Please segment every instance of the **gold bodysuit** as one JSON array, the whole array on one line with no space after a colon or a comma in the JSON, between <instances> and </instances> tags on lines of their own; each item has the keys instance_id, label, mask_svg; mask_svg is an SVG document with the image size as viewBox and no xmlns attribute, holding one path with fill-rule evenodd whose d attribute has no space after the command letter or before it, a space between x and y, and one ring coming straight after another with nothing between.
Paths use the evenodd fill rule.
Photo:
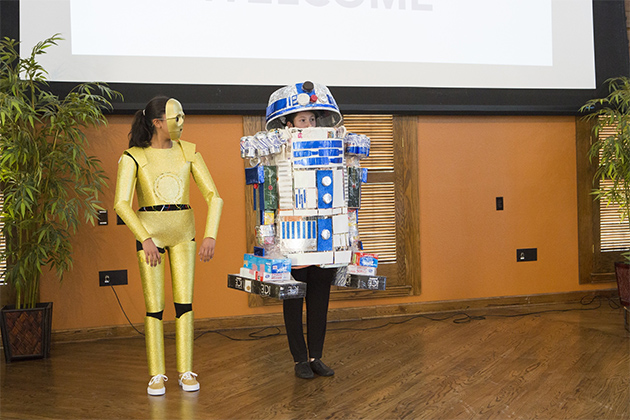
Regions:
<instances>
[{"instance_id":1,"label":"gold bodysuit","mask_svg":"<svg viewBox=\"0 0 630 420\"><path fill-rule=\"evenodd\" d=\"M195 229L193 210L189 208L190 175L192 175L208 205L208 211L204 237L216 238L223 202L219 195L212 178L200 154L196 152L194 143L174 140L170 149L162 149L133 147L125 151L119 162L114 209L132 232L140 244L150 237L161 252L168 251L176 312L176 334L177 368L180 373L191 371L194 327L192 307L196 245L194 241ZM150 376L165 374L162 314L164 307L164 260L154 268L146 263L144 252L140 247L137 254L147 313L145 319L145 335ZM136 212L132 209L134 189L137 193L140 210Z\"/></svg>"}]
</instances>

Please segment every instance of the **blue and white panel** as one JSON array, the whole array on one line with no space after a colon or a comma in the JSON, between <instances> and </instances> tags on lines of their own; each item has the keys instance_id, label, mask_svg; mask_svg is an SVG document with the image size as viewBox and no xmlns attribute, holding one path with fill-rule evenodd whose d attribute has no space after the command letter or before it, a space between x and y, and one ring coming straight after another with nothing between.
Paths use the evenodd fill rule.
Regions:
<instances>
[{"instance_id":1,"label":"blue and white panel","mask_svg":"<svg viewBox=\"0 0 630 420\"><path fill-rule=\"evenodd\" d=\"M299 220L301 221L284 221L280 222L281 232L281 239L317 239L317 221L314 220L310 221Z\"/></svg>"},{"instance_id":2,"label":"blue and white panel","mask_svg":"<svg viewBox=\"0 0 630 420\"><path fill-rule=\"evenodd\" d=\"M312 170L304 170L294 171L293 175L294 195L294 209L317 209L317 191L316 170L310 169Z\"/></svg>"},{"instance_id":3,"label":"blue and white panel","mask_svg":"<svg viewBox=\"0 0 630 420\"><path fill-rule=\"evenodd\" d=\"M333 170L318 170L317 173L318 206L318 208L323 209L328 209L333 207L334 190L333 175Z\"/></svg>"},{"instance_id":4,"label":"blue and white panel","mask_svg":"<svg viewBox=\"0 0 630 420\"><path fill-rule=\"evenodd\" d=\"M320 218L318 221L318 226L317 251L321 252L324 251L333 251L333 241L332 222L332 218Z\"/></svg>"},{"instance_id":5,"label":"blue and white panel","mask_svg":"<svg viewBox=\"0 0 630 420\"><path fill-rule=\"evenodd\" d=\"M292 143L292 155L294 167L317 167L335 165L340 165L344 163L343 156L343 141L338 139L316 140L301 140L294 139Z\"/></svg>"}]
</instances>

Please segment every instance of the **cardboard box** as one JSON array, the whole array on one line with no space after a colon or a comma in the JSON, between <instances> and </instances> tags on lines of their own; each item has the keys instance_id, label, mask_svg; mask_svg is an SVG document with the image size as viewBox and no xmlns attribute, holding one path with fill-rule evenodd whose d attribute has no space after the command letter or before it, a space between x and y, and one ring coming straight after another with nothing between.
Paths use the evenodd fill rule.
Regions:
<instances>
[{"instance_id":1,"label":"cardboard box","mask_svg":"<svg viewBox=\"0 0 630 420\"><path fill-rule=\"evenodd\" d=\"M263 282L245 278L241 276L233 274L228 274L228 287L236 290L240 290L245 292L259 295L263 297L268 297L282 300L296 298L303 298L306 293L306 283L293 280L287 280L267 282Z\"/></svg>"},{"instance_id":2,"label":"cardboard box","mask_svg":"<svg viewBox=\"0 0 630 420\"><path fill-rule=\"evenodd\" d=\"M373 253L355 252L352 257L352 264L362 266L374 267L375 269L378 265L378 255Z\"/></svg>"},{"instance_id":3,"label":"cardboard box","mask_svg":"<svg viewBox=\"0 0 630 420\"><path fill-rule=\"evenodd\" d=\"M346 269L340 268L334 281L334 285L338 286L358 289L377 290L386 290L386 277L382 276L372 276L364 275L348 274Z\"/></svg>"},{"instance_id":4,"label":"cardboard box","mask_svg":"<svg viewBox=\"0 0 630 420\"><path fill-rule=\"evenodd\" d=\"M291 259L292 266L316 265L329 264L334 264L334 252L305 252L301 253L287 254L287 257Z\"/></svg>"},{"instance_id":5,"label":"cardboard box","mask_svg":"<svg viewBox=\"0 0 630 420\"><path fill-rule=\"evenodd\" d=\"M376 268L374 267L363 266L353 265L348 265L347 269L347 273L349 274L353 274L367 276L376 276Z\"/></svg>"},{"instance_id":6,"label":"cardboard box","mask_svg":"<svg viewBox=\"0 0 630 420\"><path fill-rule=\"evenodd\" d=\"M261 281L270 281L287 280L291 280L291 272L275 273L270 273L262 272L242 267L241 266L240 272L240 276L249 279L253 279Z\"/></svg>"},{"instance_id":7,"label":"cardboard box","mask_svg":"<svg viewBox=\"0 0 630 420\"><path fill-rule=\"evenodd\" d=\"M378 290L386 290L386 277L382 276L370 276L358 275L350 274L346 281L346 287L361 289Z\"/></svg>"},{"instance_id":8,"label":"cardboard box","mask_svg":"<svg viewBox=\"0 0 630 420\"><path fill-rule=\"evenodd\" d=\"M337 264L346 264L350 263L352 251L348 250L349 251L335 251L334 254L334 263Z\"/></svg>"},{"instance_id":9,"label":"cardboard box","mask_svg":"<svg viewBox=\"0 0 630 420\"><path fill-rule=\"evenodd\" d=\"M274 258L262 257L252 254L244 254L244 267L258 271L270 273L276 273L291 272L291 260L284 258Z\"/></svg>"},{"instance_id":10,"label":"cardboard box","mask_svg":"<svg viewBox=\"0 0 630 420\"><path fill-rule=\"evenodd\" d=\"M252 279L248 279L244 277L237 275L228 274L228 288L230 288L243 291L248 293L252 293L251 283L256 280Z\"/></svg>"}]
</instances>

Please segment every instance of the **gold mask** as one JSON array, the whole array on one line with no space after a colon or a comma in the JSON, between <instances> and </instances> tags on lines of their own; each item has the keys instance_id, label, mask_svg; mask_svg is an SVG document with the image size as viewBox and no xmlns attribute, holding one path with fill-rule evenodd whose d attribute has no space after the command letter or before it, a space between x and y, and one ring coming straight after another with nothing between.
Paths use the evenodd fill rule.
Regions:
<instances>
[{"instance_id":1,"label":"gold mask","mask_svg":"<svg viewBox=\"0 0 630 420\"><path fill-rule=\"evenodd\" d=\"M183 129L184 119L185 115L183 111L183 107L179 101L171 97L166 104L165 115L170 136L171 140L179 140Z\"/></svg>"}]
</instances>

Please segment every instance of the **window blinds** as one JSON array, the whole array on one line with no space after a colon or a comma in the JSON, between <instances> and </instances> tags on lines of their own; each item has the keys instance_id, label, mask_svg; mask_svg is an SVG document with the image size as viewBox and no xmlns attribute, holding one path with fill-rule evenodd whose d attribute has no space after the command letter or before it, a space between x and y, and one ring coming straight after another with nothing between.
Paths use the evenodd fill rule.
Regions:
<instances>
[{"instance_id":1,"label":"window blinds","mask_svg":"<svg viewBox=\"0 0 630 420\"><path fill-rule=\"evenodd\" d=\"M608 204L605 200L600 200L600 246L602 252L621 251L627 250L630 242L630 226L627 219L622 221L619 206L615 203ZM598 141L612 135L616 135L616 127L610 126L602 129L598 134ZM612 187L612 181L604 180L599 180L599 189L606 189Z\"/></svg>"},{"instance_id":2,"label":"window blinds","mask_svg":"<svg viewBox=\"0 0 630 420\"><path fill-rule=\"evenodd\" d=\"M396 223L394 177L394 158L393 115L344 115L344 125L348 131L368 136L371 140L371 148L369 157L361 161L361 167L368 168L368 183L362 185L361 196L361 207L359 211L359 231L365 252L377 253L379 257L379 263L396 263ZM374 174L379 174L378 182L371 182Z\"/></svg>"}]
</instances>

